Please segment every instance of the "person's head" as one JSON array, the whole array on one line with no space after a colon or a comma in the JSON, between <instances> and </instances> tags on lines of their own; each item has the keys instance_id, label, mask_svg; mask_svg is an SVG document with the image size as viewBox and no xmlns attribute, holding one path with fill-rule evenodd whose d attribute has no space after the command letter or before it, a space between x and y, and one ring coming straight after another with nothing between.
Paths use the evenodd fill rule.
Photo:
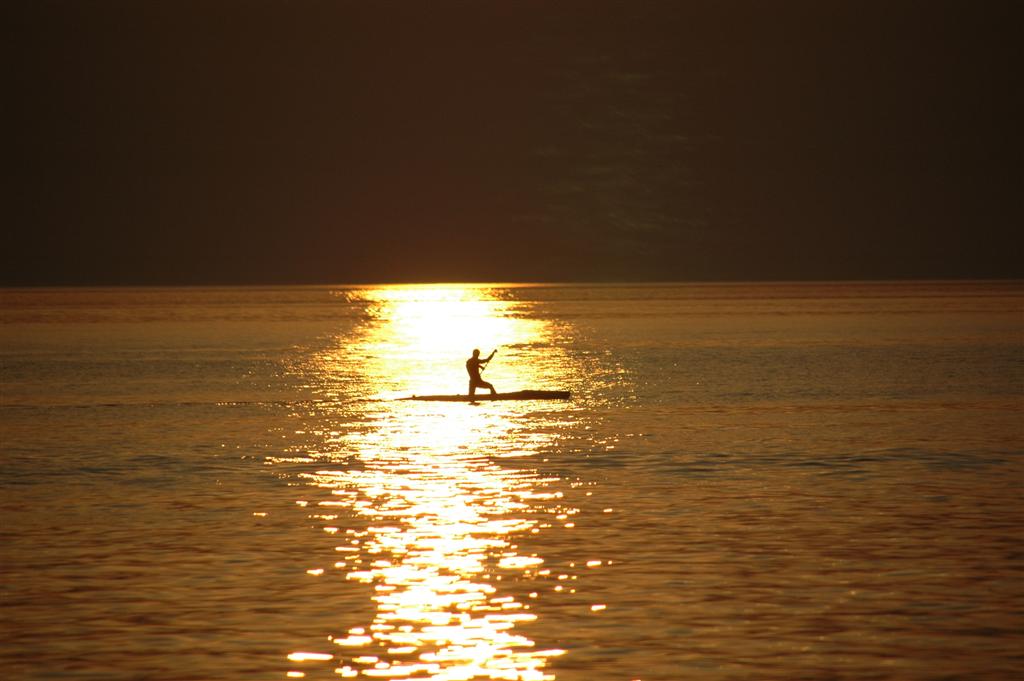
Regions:
<instances>
[{"instance_id":1,"label":"person's head","mask_svg":"<svg viewBox=\"0 0 1024 681\"><path fill-rule=\"evenodd\" d=\"M474 358L478 358L480 354L480 350L478 349L474 349L472 354Z\"/></svg>"}]
</instances>

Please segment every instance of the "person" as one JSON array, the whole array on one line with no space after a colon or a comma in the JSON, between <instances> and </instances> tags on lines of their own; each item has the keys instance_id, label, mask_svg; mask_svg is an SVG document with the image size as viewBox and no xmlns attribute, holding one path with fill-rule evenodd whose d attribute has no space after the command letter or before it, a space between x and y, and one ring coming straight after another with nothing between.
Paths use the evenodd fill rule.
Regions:
<instances>
[{"instance_id":1,"label":"person","mask_svg":"<svg viewBox=\"0 0 1024 681\"><path fill-rule=\"evenodd\" d=\"M480 349L474 349L471 358L466 361L466 368L469 375L469 396L474 396L477 387L489 389L492 395L497 394L494 386L490 383L483 380L480 374L481 369L495 356L496 349L485 359L480 360Z\"/></svg>"}]
</instances>

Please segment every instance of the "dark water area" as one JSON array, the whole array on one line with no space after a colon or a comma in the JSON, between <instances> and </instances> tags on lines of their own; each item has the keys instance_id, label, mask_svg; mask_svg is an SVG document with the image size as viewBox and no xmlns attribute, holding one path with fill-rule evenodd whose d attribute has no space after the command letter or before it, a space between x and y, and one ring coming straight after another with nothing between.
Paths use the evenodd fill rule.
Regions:
<instances>
[{"instance_id":1,"label":"dark water area","mask_svg":"<svg viewBox=\"0 0 1024 681\"><path fill-rule=\"evenodd\" d=\"M1024 287L1018 282L903 282L815 284L323 287L184 289L7 289L2 291L0 442L0 677L14 679L624 679L1008 679L1022 675L1024 481ZM499 351L484 376L501 390L572 390L571 402L438 403L396 401L401 396L465 391L465 361L473 347Z\"/></svg>"}]
</instances>

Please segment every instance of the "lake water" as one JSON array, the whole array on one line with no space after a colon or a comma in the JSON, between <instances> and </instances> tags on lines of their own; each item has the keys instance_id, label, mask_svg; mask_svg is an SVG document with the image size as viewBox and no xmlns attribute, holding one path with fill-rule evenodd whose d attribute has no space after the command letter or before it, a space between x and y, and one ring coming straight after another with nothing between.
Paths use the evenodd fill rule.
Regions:
<instances>
[{"instance_id":1,"label":"lake water","mask_svg":"<svg viewBox=\"0 0 1024 681\"><path fill-rule=\"evenodd\" d=\"M2 311L0 677L7 679L557 679L561 681L728 679L1010 679L1024 675L1024 502L1024 284L1017 281L759 285L307 287L286 288L3 290ZM473 348L499 351L484 376L500 389L571 389L571 402L430 403L393 398L466 390L465 360Z\"/></svg>"}]
</instances>

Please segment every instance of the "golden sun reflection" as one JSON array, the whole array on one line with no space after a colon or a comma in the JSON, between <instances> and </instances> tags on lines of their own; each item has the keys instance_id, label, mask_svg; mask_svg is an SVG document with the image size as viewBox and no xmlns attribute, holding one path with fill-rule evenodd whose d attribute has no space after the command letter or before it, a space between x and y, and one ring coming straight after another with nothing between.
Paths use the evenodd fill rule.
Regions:
<instances>
[{"instance_id":1,"label":"golden sun reflection","mask_svg":"<svg viewBox=\"0 0 1024 681\"><path fill-rule=\"evenodd\" d=\"M549 331L543 322L515 316L515 302L498 298L493 289L477 286L392 286L359 291L360 298L367 304L367 314L377 323L368 325L359 349L363 352L361 370L374 381L378 397L389 398L416 393L463 393L468 388L464 363L475 347L486 353L497 347L498 354L487 370L487 378L502 391L550 385L552 377L540 373L551 364L544 361L540 367L523 361L525 349L545 343Z\"/></svg>"},{"instance_id":2,"label":"golden sun reflection","mask_svg":"<svg viewBox=\"0 0 1024 681\"><path fill-rule=\"evenodd\" d=\"M500 390L545 387L567 379L568 362L548 349L546 323L518 314L515 301L503 299L488 287L439 287L391 287L357 291L367 310L367 322L356 336L339 339L338 347L314 359L313 366L330 383L331 372L351 378L347 390L363 399L358 416L350 409L338 413L340 422L326 441L340 454L314 456L330 465L307 475L309 483L329 492L312 517L325 520L338 540L336 569L344 571L348 582L364 587L377 612L371 621L332 635L337 675L391 679L415 678L440 680L499 679L530 681L554 679L545 669L549 659L566 651L538 648L525 632L536 616L528 602L538 595L529 582L541 571L545 559L520 547L531 534L554 526L544 519L575 512L560 505L559 481L513 465L519 457L532 456L555 439L556 424L570 406L520 403L457 404L396 401L392 398L417 392L465 392L464 362L473 348L502 347L488 377Z\"/></svg>"}]
</instances>

